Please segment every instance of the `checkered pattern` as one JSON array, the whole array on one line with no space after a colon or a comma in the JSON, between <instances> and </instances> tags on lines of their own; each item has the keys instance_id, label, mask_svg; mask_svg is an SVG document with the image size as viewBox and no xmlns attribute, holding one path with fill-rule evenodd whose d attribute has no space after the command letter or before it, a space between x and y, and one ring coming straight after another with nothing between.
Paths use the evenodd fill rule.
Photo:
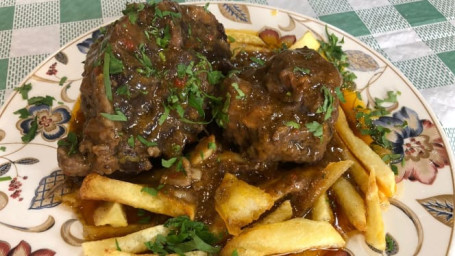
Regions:
<instances>
[{"instance_id":1,"label":"checkered pattern","mask_svg":"<svg viewBox=\"0 0 455 256\"><path fill-rule=\"evenodd\" d=\"M334 25L355 36L390 60L401 70L422 93L438 116L451 142L451 146L455 149L455 120L455 108L451 102L455 94L455 5L453 0L288 0L249 0L248 2L270 5L312 16ZM140 0L0 0L0 106L10 93L30 71L46 57L71 40L89 30L120 16L126 2L136 2ZM197 0L185 0L191 2Z\"/></svg>"}]
</instances>

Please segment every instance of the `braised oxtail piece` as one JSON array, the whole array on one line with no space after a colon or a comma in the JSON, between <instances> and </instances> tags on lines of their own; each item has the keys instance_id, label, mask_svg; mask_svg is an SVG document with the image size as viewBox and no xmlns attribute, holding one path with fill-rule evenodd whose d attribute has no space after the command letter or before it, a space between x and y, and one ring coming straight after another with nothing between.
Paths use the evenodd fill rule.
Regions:
<instances>
[{"instance_id":1,"label":"braised oxtail piece","mask_svg":"<svg viewBox=\"0 0 455 256\"><path fill-rule=\"evenodd\" d=\"M166 159L180 155L186 144L196 141L198 135L212 118L207 109L219 99L212 97L214 89L230 66L229 60L231 55L223 27L212 14L202 7L190 6L179 6L176 2L164 1L157 4L129 4L124 12L124 16L117 21L101 29L101 36L91 47L86 58L81 88L80 107L75 116L77 125L72 126L74 132L72 141L78 142L76 146L69 146L69 137L59 144L58 153L58 162L65 175L83 176L89 173L111 174L116 171L127 172L141 172L152 168L151 158L161 157Z\"/></svg>"}]
</instances>

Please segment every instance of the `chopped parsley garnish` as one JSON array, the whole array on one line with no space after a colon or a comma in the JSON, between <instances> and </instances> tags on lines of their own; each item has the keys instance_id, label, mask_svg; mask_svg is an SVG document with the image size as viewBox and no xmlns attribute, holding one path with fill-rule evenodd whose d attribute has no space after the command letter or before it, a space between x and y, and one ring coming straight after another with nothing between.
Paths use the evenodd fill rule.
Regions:
<instances>
[{"instance_id":1,"label":"chopped parsley garnish","mask_svg":"<svg viewBox=\"0 0 455 256\"><path fill-rule=\"evenodd\" d=\"M397 96L401 95L401 92L399 91L396 92L392 91L388 91L387 93L387 97L383 99L375 98L375 106L377 107L381 107L382 103L396 103L397 101Z\"/></svg>"},{"instance_id":2,"label":"chopped parsley garnish","mask_svg":"<svg viewBox=\"0 0 455 256\"><path fill-rule=\"evenodd\" d=\"M224 76L221 71L211 71L207 73L207 78L209 82L211 85L215 85L221 82L221 81L224 77Z\"/></svg>"},{"instance_id":3,"label":"chopped parsley garnish","mask_svg":"<svg viewBox=\"0 0 455 256\"><path fill-rule=\"evenodd\" d=\"M341 87L335 87L335 92L338 99L343 103L347 102L346 101L342 92L341 91Z\"/></svg>"},{"instance_id":4,"label":"chopped parsley garnish","mask_svg":"<svg viewBox=\"0 0 455 256\"><path fill-rule=\"evenodd\" d=\"M168 108L165 104L164 106L164 111L163 113L160 117L158 121L159 123L159 125L161 125L165 122L169 115L170 111L169 106Z\"/></svg>"},{"instance_id":5,"label":"chopped parsley garnish","mask_svg":"<svg viewBox=\"0 0 455 256\"><path fill-rule=\"evenodd\" d=\"M30 128L28 132L24 135L21 138L24 143L28 143L34 139L37 133L38 127L37 117L36 115L34 119L30 124Z\"/></svg>"},{"instance_id":6,"label":"chopped parsley garnish","mask_svg":"<svg viewBox=\"0 0 455 256\"><path fill-rule=\"evenodd\" d=\"M299 129L300 128L300 124L294 121L289 121L284 124L287 126L295 129Z\"/></svg>"},{"instance_id":7,"label":"chopped parsley garnish","mask_svg":"<svg viewBox=\"0 0 455 256\"><path fill-rule=\"evenodd\" d=\"M204 6L203 8L205 12L209 12L208 9L210 3L208 1Z\"/></svg>"},{"instance_id":8,"label":"chopped parsley garnish","mask_svg":"<svg viewBox=\"0 0 455 256\"><path fill-rule=\"evenodd\" d=\"M149 187L143 187L141 190L141 192L144 192L148 194L153 196L157 196L159 191L164 187L164 184L159 184L157 188Z\"/></svg>"},{"instance_id":9,"label":"chopped parsley garnish","mask_svg":"<svg viewBox=\"0 0 455 256\"><path fill-rule=\"evenodd\" d=\"M60 79L59 84L61 86L63 86L65 82L66 82L68 78L65 76L64 76Z\"/></svg>"},{"instance_id":10,"label":"chopped parsley garnish","mask_svg":"<svg viewBox=\"0 0 455 256\"><path fill-rule=\"evenodd\" d=\"M6 147L4 146L0 146L0 151L6 152L4 151L6 151Z\"/></svg>"},{"instance_id":11,"label":"chopped parsley garnish","mask_svg":"<svg viewBox=\"0 0 455 256\"><path fill-rule=\"evenodd\" d=\"M156 238L154 242L145 242L146 247L154 253L161 255L165 255L175 253L182 255L186 252L195 251L203 251L212 254L218 253L220 249L216 244L220 239L209 231L208 227L204 223L190 220L187 216L181 216L169 219L163 225L169 229L169 233L165 236L160 234Z\"/></svg>"},{"instance_id":12,"label":"chopped parsley garnish","mask_svg":"<svg viewBox=\"0 0 455 256\"><path fill-rule=\"evenodd\" d=\"M66 138L59 140L57 144L59 145L57 146L64 146L69 148L67 154L70 155L77 153L78 141L77 135L73 132L69 132Z\"/></svg>"},{"instance_id":13,"label":"chopped parsley garnish","mask_svg":"<svg viewBox=\"0 0 455 256\"><path fill-rule=\"evenodd\" d=\"M265 61L259 58L255 57L250 57L250 60L257 64L257 65L261 66L265 64Z\"/></svg>"},{"instance_id":14,"label":"chopped parsley garnish","mask_svg":"<svg viewBox=\"0 0 455 256\"><path fill-rule=\"evenodd\" d=\"M117 88L116 93L119 95L123 95L127 96L128 100L131 96L131 94L129 90L129 86L126 84L123 85Z\"/></svg>"},{"instance_id":15,"label":"chopped parsley garnish","mask_svg":"<svg viewBox=\"0 0 455 256\"><path fill-rule=\"evenodd\" d=\"M166 168L170 168L177 160L177 157L175 157L168 159L169 160L163 159L161 161L162 166Z\"/></svg>"},{"instance_id":16,"label":"chopped parsley garnish","mask_svg":"<svg viewBox=\"0 0 455 256\"><path fill-rule=\"evenodd\" d=\"M310 70L306 68L296 67L294 67L293 72L297 74L299 73L303 75L305 75L310 74Z\"/></svg>"},{"instance_id":17,"label":"chopped parsley garnish","mask_svg":"<svg viewBox=\"0 0 455 256\"><path fill-rule=\"evenodd\" d=\"M18 110L12 113L17 114L18 114L20 119L24 119L30 116L30 114L27 108L23 108Z\"/></svg>"},{"instance_id":18,"label":"chopped parsley garnish","mask_svg":"<svg viewBox=\"0 0 455 256\"><path fill-rule=\"evenodd\" d=\"M133 135L132 135L128 138L127 143L131 148L133 148L135 147L135 140Z\"/></svg>"},{"instance_id":19,"label":"chopped parsley garnish","mask_svg":"<svg viewBox=\"0 0 455 256\"><path fill-rule=\"evenodd\" d=\"M138 16L138 12L143 10L145 6L143 3L138 3L140 4L129 4L127 5L125 10L122 11L123 14L128 16L128 18L131 24L136 24L136 23Z\"/></svg>"},{"instance_id":20,"label":"chopped parsley garnish","mask_svg":"<svg viewBox=\"0 0 455 256\"><path fill-rule=\"evenodd\" d=\"M122 249L120 247L117 239L115 239L115 244L117 252L118 251L122 251Z\"/></svg>"},{"instance_id":21,"label":"chopped parsley garnish","mask_svg":"<svg viewBox=\"0 0 455 256\"><path fill-rule=\"evenodd\" d=\"M320 138L322 141L323 129L323 125L317 122L318 121L314 121L310 123L306 123L305 125L311 133L313 133L314 136Z\"/></svg>"},{"instance_id":22,"label":"chopped parsley garnish","mask_svg":"<svg viewBox=\"0 0 455 256\"><path fill-rule=\"evenodd\" d=\"M46 97L41 96L37 96L35 97L29 98L27 102L28 102L29 105L43 105L52 106L55 99L54 97L50 96L44 96Z\"/></svg>"},{"instance_id":23,"label":"chopped parsley garnish","mask_svg":"<svg viewBox=\"0 0 455 256\"><path fill-rule=\"evenodd\" d=\"M150 77L151 75L155 75L157 72L153 66L152 62L149 57L146 53L146 49L144 44L140 44L139 47L140 55L136 54L136 59L142 64L143 68L138 68L136 71L140 74Z\"/></svg>"},{"instance_id":24,"label":"chopped parsley garnish","mask_svg":"<svg viewBox=\"0 0 455 256\"><path fill-rule=\"evenodd\" d=\"M156 44L163 49L167 47L169 43L171 38L170 29L169 25L166 25L164 29L160 31L156 30L157 31L152 31L152 33L155 37Z\"/></svg>"},{"instance_id":25,"label":"chopped parsley garnish","mask_svg":"<svg viewBox=\"0 0 455 256\"><path fill-rule=\"evenodd\" d=\"M119 110L115 110L115 114L101 113L101 117L102 116L112 121L127 121L127 117Z\"/></svg>"},{"instance_id":26,"label":"chopped parsley garnish","mask_svg":"<svg viewBox=\"0 0 455 256\"><path fill-rule=\"evenodd\" d=\"M344 42L344 37L340 42L338 38L335 34L329 34L327 26L326 25L326 33L328 38L328 42L319 41L320 45L319 52L323 54L327 59L330 62L334 64L341 74L343 78L342 88L345 89L351 89L351 90L355 89L355 85L354 81L356 77L354 73L347 70L346 69L349 65L348 59L346 53L343 51L341 46Z\"/></svg>"},{"instance_id":27,"label":"chopped parsley garnish","mask_svg":"<svg viewBox=\"0 0 455 256\"><path fill-rule=\"evenodd\" d=\"M243 99L245 98L245 94L239 87L238 83L231 83L231 85L236 91L238 95L237 94L236 99Z\"/></svg>"},{"instance_id":28,"label":"chopped parsley garnish","mask_svg":"<svg viewBox=\"0 0 455 256\"><path fill-rule=\"evenodd\" d=\"M14 88L14 90L20 93L22 97L22 99L28 99L28 94L31 89L32 89L32 84L30 83L26 83L28 84L24 84L20 87Z\"/></svg>"},{"instance_id":29,"label":"chopped parsley garnish","mask_svg":"<svg viewBox=\"0 0 455 256\"><path fill-rule=\"evenodd\" d=\"M334 99L330 91L326 86L322 86L322 88L321 90L323 91L324 97L323 105L318 108L316 112L317 113L325 113L324 117L324 121L328 120L330 118L333 111L333 103Z\"/></svg>"},{"instance_id":30,"label":"chopped parsley garnish","mask_svg":"<svg viewBox=\"0 0 455 256\"><path fill-rule=\"evenodd\" d=\"M11 176L3 176L5 177L0 177L0 182L4 181L8 181L12 180Z\"/></svg>"},{"instance_id":31,"label":"chopped parsley garnish","mask_svg":"<svg viewBox=\"0 0 455 256\"><path fill-rule=\"evenodd\" d=\"M208 144L208 148L214 150L218 149L217 148L216 143L214 142L209 142Z\"/></svg>"},{"instance_id":32,"label":"chopped parsley garnish","mask_svg":"<svg viewBox=\"0 0 455 256\"><path fill-rule=\"evenodd\" d=\"M234 249L231 254L231 256L239 256L237 249Z\"/></svg>"},{"instance_id":33,"label":"chopped parsley garnish","mask_svg":"<svg viewBox=\"0 0 455 256\"><path fill-rule=\"evenodd\" d=\"M229 43L234 43L236 41L234 37L228 35L227 38Z\"/></svg>"},{"instance_id":34,"label":"chopped parsley garnish","mask_svg":"<svg viewBox=\"0 0 455 256\"><path fill-rule=\"evenodd\" d=\"M157 144L158 143L149 141L142 136L141 135L137 135L137 137L138 141L142 143L144 145L148 147L158 146L157 145Z\"/></svg>"},{"instance_id":35,"label":"chopped parsley garnish","mask_svg":"<svg viewBox=\"0 0 455 256\"><path fill-rule=\"evenodd\" d=\"M122 73L124 69L124 66L122 60L118 59L113 53L112 51L109 51L110 57L109 69L110 75Z\"/></svg>"}]
</instances>

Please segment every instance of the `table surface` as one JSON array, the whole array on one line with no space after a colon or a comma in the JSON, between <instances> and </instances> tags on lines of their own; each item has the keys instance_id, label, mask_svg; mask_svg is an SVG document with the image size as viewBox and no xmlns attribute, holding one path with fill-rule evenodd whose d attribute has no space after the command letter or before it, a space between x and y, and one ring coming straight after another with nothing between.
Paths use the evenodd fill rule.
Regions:
<instances>
[{"instance_id":1,"label":"table surface","mask_svg":"<svg viewBox=\"0 0 455 256\"><path fill-rule=\"evenodd\" d=\"M451 103L455 95L455 1L450 0L287 0L248 0L250 2L274 6L295 11L321 20L334 25L353 35L389 59L396 67L400 69L422 94L437 115L447 135L453 151L455 151L455 103ZM91 29L118 18L127 0L0 0L0 107L14 89L39 63L69 41Z\"/></svg>"}]
</instances>

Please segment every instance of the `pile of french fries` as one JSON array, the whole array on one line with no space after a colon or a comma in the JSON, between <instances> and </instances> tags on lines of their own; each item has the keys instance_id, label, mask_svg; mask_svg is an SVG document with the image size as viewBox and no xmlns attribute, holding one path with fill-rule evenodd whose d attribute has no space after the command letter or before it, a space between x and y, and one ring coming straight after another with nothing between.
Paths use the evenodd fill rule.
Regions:
<instances>
[{"instance_id":1,"label":"pile of french fries","mask_svg":"<svg viewBox=\"0 0 455 256\"><path fill-rule=\"evenodd\" d=\"M344 148L343 153L344 161L331 163L323 169L324 177L320 180L319 196L311 207L311 213L305 217L293 218L293 209L289 200L281 201L282 195L269 194L263 189L249 184L228 173L224 177L215 194L215 208L223 224L232 237L221 250L220 255L226 256L235 255L271 255L296 253L311 249L340 248L345 247L346 234L341 234L334 225L335 218L328 194L334 199L349 222L358 232L362 232L368 244L380 251L384 251L386 247L384 224L381 211L388 205L388 199L395 194L396 187L394 174L389 167L365 142L356 136L349 126L344 113L340 107L338 120L335 125L336 132L335 136ZM192 219L195 214L196 206L160 192L155 196L142 192L142 185L112 179L95 174L89 174L84 180L79 192L81 198L85 200L99 200L104 202L95 211L94 222L96 226L124 227L128 225L123 207L126 205L169 216L187 215ZM125 236L85 242L82 246L85 255L134 255L147 252L145 242L153 242L157 235L166 235L169 231L163 224L134 232ZM235 41L232 43L233 51L239 48L243 50L267 50L256 33L240 31L227 30L227 34ZM203 150L203 154L198 153L190 154L189 161L192 166L200 165L215 152L207 143L215 143L214 137L210 136L200 142L196 152ZM320 44L309 31L290 48L308 47L317 50ZM190 252L185 255L208 255L203 252Z\"/></svg>"}]
</instances>

